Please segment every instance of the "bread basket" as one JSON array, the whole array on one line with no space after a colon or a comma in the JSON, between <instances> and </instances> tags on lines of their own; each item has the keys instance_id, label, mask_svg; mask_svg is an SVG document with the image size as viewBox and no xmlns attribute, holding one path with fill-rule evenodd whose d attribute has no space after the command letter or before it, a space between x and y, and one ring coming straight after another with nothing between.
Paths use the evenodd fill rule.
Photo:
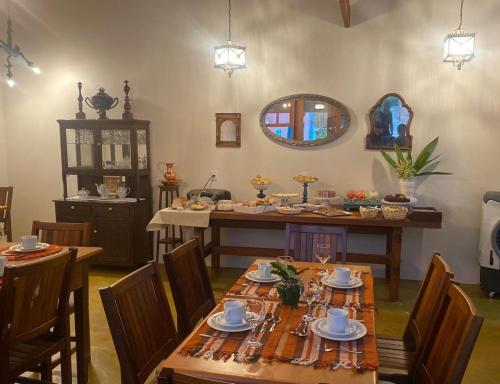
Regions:
<instances>
[{"instance_id":1,"label":"bread basket","mask_svg":"<svg viewBox=\"0 0 500 384\"><path fill-rule=\"evenodd\" d=\"M382 205L382 212L385 219L394 220L404 220L407 216L408 212L408 208L405 206L386 205Z\"/></svg>"},{"instance_id":2,"label":"bread basket","mask_svg":"<svg viewBox=\"0 0 500 384\"><path fill-rule=\"evenodd\" d=\"M376 218L380 209L376 207L366 207L361 206L359 209L360 214L363 219L372 219Z\"/></svg>"}]
</instances>

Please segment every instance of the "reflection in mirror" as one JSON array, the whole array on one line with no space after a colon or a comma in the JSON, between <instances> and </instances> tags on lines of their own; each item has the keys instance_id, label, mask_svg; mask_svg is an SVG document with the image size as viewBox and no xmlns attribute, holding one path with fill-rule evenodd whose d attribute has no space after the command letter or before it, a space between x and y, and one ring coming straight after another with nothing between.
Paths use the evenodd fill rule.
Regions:
<instances>
[{"instance_id":1,"label":"reflection in mirror","mask_svg":"<svg viewBox=\"0 0 500 384\"><path fill-rule=\"evenodd\" d=\"M324 96L307 94L300 94L285 97L277 100L266 106L261 113L260 122L262 130L271 140L288 146L299 147L308 147L327 143L336 139L346 131L349 125L350 118L346 107L334 100Z\"/></svg>"},{"instance_id":2,"label":"reflection in mirror","mask_svg":"<svg viewBox=\"0 0 500 384\"><path fill-rule=\"evenodd\" d=\"M390 93L380 98L370 112L370 130L366 140L366 149L377 149L392 150L394 143L403 149L407 149L411 148L412 140L410 133L410 129L413 113L411 109L400 95L394 93Z\"/></svg>"},{"instance_id":3,"label":"reflection in mirror","mask_svg":"<svg viewBox=\"0 0 500 384\"><path fill-rule=\"evenodd\" d=\"M221 125L221 132L220 136L222 141L227 141L232 142L236 141L236 126L234 122L234 121L229 120L225 120Z\"/></svg>"},{"instance_id":4,"label":"reflection in mirror","mask_svg":"<svg viewBox=\"0 0 500 384\"><path fill-rule=\"evenodd\" d=\"M216 113L216 147L240 147L241 143L241 114L237 113Z\"/></svg>"}]
</instances>

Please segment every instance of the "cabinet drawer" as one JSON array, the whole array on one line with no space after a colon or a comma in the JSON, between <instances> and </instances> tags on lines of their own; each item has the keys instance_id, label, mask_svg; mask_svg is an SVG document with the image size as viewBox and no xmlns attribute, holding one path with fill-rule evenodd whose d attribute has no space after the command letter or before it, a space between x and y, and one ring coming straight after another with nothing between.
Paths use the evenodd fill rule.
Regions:
<instances>
[{"instance_id":1,"label":"cabinet drawer","mask_svg":"<svg viewBox=\"0 0 500 384\"><path fill-rule=\"evenodd\" d=\"M63 205L58 205L57 208L57 213L61 215L62 216L89 216L90 214L90 206L86 205L72 204L65 204Z\"/></svg>"},{"instance_id":2,"label":"cabinet drawer","mask_svg":"<svg viewBox=\"0 0 500 384\"><path fill-rule=\"evenodd\" d=\"M94 205L94 215L98 217L123 218L131 216L130 215L130 208L126 207L122 207L109 205L107 206L96 205L95 207Z\"/></svg>"}]
</instances>

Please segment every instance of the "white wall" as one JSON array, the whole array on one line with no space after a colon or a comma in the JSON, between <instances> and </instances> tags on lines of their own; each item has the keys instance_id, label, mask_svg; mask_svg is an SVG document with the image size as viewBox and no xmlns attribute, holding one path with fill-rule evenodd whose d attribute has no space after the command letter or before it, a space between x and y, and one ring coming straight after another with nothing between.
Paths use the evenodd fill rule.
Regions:
<instances>
[{"instance_id":1,"label":"white wall","mask_svg":"<svg viewBox=\"0 0 500 384\"><path fill-rule=\"evenodd\" d=\"M460 71L440 61L443 37L457 25L458 2L454 0L359 0L353 4L351 29L342 28L336 0L233 0L233 38L248 47L248 69L234 74L232 79L213 68L212 47L226 39L226 0L71 1L65 0L19 0L12 6L16 41L44 71L38 78L24 68L14 68L18 88L4 89L9 161L9 180L16 188L14 227L16 236L29 231L31 219L54 219L51 199L62 196L59 141L56 118L73 118L76 111L76 81L83 80L85 96L93 95L101 85L112 95L122 97L122 80L131 80L134 116L152 120L152 161L175 161L179 176L186 181L185 190L201 185L212 168L219 170L219 186L229 188L237 199L252 197L254 193L248 181L256 172L274 178L276 190L299 190L291 177L304 169L341 193L352 188L377 189L383 194L397 191L397 181L388 171L378 152L364 151L368 109L386 92L400 92L415 112L412 128L416 150L438 135L443 158L440 168L454 172L453 176L423 179L417 190L421 203L436 206L445 213L442 230L407 230L404 236L402 276L418 279L425 270L432 250L440 250L451 264L459 280L471 282L478 279L476 253L482 192L500 187L498 142L500 138L498 125L500 90L498 79L500 1L486 0L465 3L465 28L477 31L477 58ZM260 130L258 116L263 106L281 96L304 92L317 93L342 101L351 111L351 126L348 132L335 142L316 149L296 150L283 147L268 140ZM242 148L215 148L215 112L242 112ZM352 248L383 247L381 240L351 238ZM252 242L257 238L235 232L225 234L229 241ZM269 234L256 237L265 243L282 241ZM114 119L121 116L121 107L109 113ZM161 175L154 169L154 180ZM87 109L88 118L96 115Z\"/></svg>"},{"instance_id":2,"label":"white wall","mask_svg":"<svg viewBox=\"0 0 500 384\"><path fill-rule=\"evenodd\" d=\"M4 116L3 90L0 84L0 185L4 186L8 185L7 172L7 158L6 151L5 132L6 130Z\"/></svg>"}]
</instances>

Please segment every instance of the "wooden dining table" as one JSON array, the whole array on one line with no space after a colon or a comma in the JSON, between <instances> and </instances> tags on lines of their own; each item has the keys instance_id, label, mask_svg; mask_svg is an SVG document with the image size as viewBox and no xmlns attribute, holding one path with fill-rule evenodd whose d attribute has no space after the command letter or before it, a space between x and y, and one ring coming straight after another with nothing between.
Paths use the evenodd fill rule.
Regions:
<instances>
[{"instance_id":1,"label":"wooden dining table","mask_svg":"<svg viewBox=\"0 0 500 384\"><path fill-rule=\"evenodd\" d=\"M334 369L328 367L317 367L310 365L293 364L289 362L271 361L260 358L256 361L249 362L238 362L234 359L221 359L207 358L206 356L198 357L185 353L186 349L195 337L199 337L201 332L207 332L206 318L193 331L163 363L161 367L158 379L158 383L169 383L168 378L173 370L179 373L206 379L217 380L230 383L270 383L274 384L295 383L313 384L328 383L371 384L377 382L377 368L359 370L341 366ZM354 295L365 295L366 302L373 302L373 278L370 266L356 265L342 265L349 267L354 272L367 276L364 287L359 288L359 293L350 293ZM241 289L241 285L246 286L244 274L238 281L225 295L222 300L238 298L242 299L249 298L258 291L263 289L261 284L260 289ZM295 262L293 264L300 273L302 279L314 278L321 267L321 263ZM373 348L372 358L378 359L376 349L374 316L370 315L367 320L363 320L366 325L369 320L372 324L367 325L369 332L366 337L370 337ZM284 338L287 344L300 336L289 335L292 324L285 324L280 330L278 325L274 331L282 333L277 335L280 339ZM249 270L256 269L256 264L263 260L256 260L249 268ZM312 343L313 336L310 330L307 339ZM212 314L221 310L221 305L217 305ZM279 302L279 297L265 299L268 300L275 300ZM374 303L370 310L375 311ZM330 272L333 266L329 265ZM245 291L249 292L246 297Z\"/></svg>"},{"instance_id":2,"label":"wooden dining table","mask_svg":"<svg viewBox=\"0 0 500 384\"><path fill-rule=\"evenodd\" d=\"M91 259L103 251L101 247L76 247L78 251L74 271L69 288L74 295L75 334L76 340L77 378L79 384L85 384L88 380L88 366L91 360L90 347L89 303L89 270ZM40 259L7 261L7 266L21 265L27 263L40 261ZM14 245L14 243L0 243L0 248L2 248ZM63 247L62 252L68 252L68 247ZM46 256L48 258L61 254L59 253L54 255ZM1 278L0 280L0 288L1 286Z\"/></svg>"}]
</instances>

